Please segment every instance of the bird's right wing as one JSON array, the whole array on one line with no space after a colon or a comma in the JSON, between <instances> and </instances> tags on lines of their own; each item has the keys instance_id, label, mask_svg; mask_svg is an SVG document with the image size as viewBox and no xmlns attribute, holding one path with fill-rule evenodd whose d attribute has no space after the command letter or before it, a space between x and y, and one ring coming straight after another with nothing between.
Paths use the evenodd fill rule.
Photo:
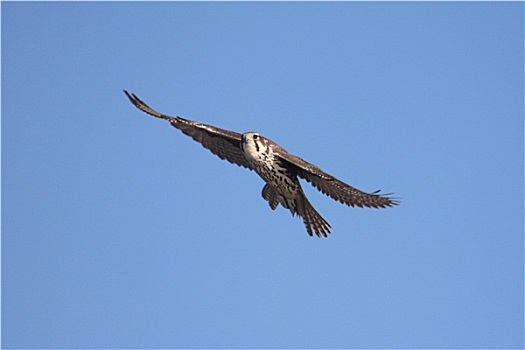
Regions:
<instances>
[{"instance_id":1,"label":"bird's right wing","mask_svg":"<svg viewBox=\"0 0 525 350\"><path fill-rule=\"evenodd\" d=\"M240 145L241 141L241 134L185 119L180 117L173 117L162 114L154 110L141 100L135 94L131 94L124 90L124 92L134 106L144 112L155 117L169 121L171 125L178 129L199 143L204 147L220 158L234 164L253 170L249 162L245 157Z\"/></svg>"}]
</instances>

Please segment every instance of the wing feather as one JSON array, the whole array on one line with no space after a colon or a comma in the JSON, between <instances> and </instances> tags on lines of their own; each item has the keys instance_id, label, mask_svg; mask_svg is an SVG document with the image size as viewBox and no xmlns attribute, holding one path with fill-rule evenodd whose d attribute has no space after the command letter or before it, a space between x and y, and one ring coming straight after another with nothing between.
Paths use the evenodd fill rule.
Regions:
<instances>
[{"instance_id":1,"label":"wing feather","mask_svg":"<svg viewBox=\"0 0 525 350\"><path fill-rule=\"evenodd\" d=\"M393 206L399 203L387 194L381 194L377 191L372 193L367 193L359 190L349 185L326 173L316 166L296 156L290 154L281 148L279 148L278 152L281 159L291 165L296 171L297 175L313 185L319 191L335 200L347 205L352 206L378 208L384 208Z\"/></svg>"},{"instance_id":2,"label":"wing feather","mask_svg":"<svg viewBox=\"0 0 525 350\"><path fill-rule=\"evenodd\" d=\"M185 134L189 136L221 159L226 160L231 163L253 170L249 162L245 157L243 152L240 147L241 139L241 134L235 132L222 129L209 125L196 122L179 117L173 117L159 113L150 107L134 94L130 94L125 89L124 92L134 106L144 112L155 117L169 121L171 125L180 130Z\"/></svg>"}]
</instances>

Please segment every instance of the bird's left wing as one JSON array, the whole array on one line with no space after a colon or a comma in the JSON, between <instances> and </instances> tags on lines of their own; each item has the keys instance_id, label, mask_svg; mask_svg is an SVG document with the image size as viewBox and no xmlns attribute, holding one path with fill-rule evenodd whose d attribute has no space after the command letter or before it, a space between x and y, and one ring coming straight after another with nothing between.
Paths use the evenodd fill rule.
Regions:
<instances>
[{"instance_id":1,"label":"bird's left wing","mask_svg":"<svg viewBox=\"0 0 525 350\"><path fill-rule=\"evenodd\" d=\"M196 122L179 117L173 117L162 114L151 108L134 94L130 94L125 89L124 92L134 106L146 113L155 117L169 121L171 125L178 129L198 142L204 147L220 158L234 164L253 170L240 147L241 139L241 134L235 132L222 129L209 125Z\"/></svg>"},{"instance_id":2,"label":"bird's left wing","mask_svg":"<svg viewBox=\"0 0 525 350\"><path fill-rule=\"evenodd\" d=\"M372 193L367 193L359 190L349 185L326 173L316 166L298 157L288 153L283 149L279 147L278 152L280 158L296 170L297 175L310 183L321 192L338 201L349 206L380 208L391 207L399 203L386 195L381 194L377 191Z\"/></svg>"}]
</instances>

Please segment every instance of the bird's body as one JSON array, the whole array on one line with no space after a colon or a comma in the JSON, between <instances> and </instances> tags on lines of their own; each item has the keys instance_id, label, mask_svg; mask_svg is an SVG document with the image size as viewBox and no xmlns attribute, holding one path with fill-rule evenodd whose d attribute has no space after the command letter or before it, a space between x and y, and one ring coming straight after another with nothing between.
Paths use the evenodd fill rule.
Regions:
<instances>
[{"instance_id":1,"label":"bird's body","mask_svg":"<svg viewBox=\"0 0 525 350\"><path fill-rule=\"evenodd\" d=\"M319 235L327 236L330 232L330 226L313 207L309 202L303 191L297 176L290 167L278 154L288 153L272 141L254 132L242 134L241 147L246 157L251 163L253 168L266 183L263 188L262 195L273 211L280 204L285 208L290 210L293 216L297 214L302 217L308 233L312 236L312 229Z\"/></svg>"},{"instance_id":2,"label":"bird's body","mask_svg":"<svg viewBox=\"0 0 525 350\"><path fill-rule=\"evenodd\" d=\"M232 163L255 171L266 183L262 191L262 196L269 204L273 211L280 204L294 215L302 217L308 234L327 237L330 232L330 226L313 207L305 196L298 178L303 178L319 190L334 199L350 206L382 208L397 205L396 201L377 192L371 193L362 192L324 172L317 167L289 153L272 141L254 132L249 132L242 134L195 122L179 117L171 117L157 112L148 106L136 96L124 91L131 102L139 109L153 116L166 120L219 157Z\"/></svg>"}]
</instances>

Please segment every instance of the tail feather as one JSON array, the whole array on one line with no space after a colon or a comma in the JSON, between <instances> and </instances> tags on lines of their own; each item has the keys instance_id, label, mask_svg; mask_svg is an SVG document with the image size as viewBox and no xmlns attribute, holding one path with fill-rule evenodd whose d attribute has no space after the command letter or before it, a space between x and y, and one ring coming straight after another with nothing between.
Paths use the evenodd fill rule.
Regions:
<instances>
[{"instance_id":1,"label":"tail feather","mask_svg":"<svg viewBox=\"0 0 525 350\"><path fill-rule=\"evenodd\" d=\"M267 201L272 210L275 210L280 203L284 208L289 209L292 215L297 215L302 218L308 234L312 237L314 233L319 237L328 237L331 226L313 207L306 197L301 188L294 199L286 198L281 195L276 188L268 184L263 187L262 193L262 197Z\"/></svg>"},{"instance_id":2,"label":"tail feather","mask_svg":"<svg viewBox=\"0 0 525 350\"><path fill-rule=\"evenodd\" d=\"M331 225L316 211L303 193L301 193L301 197L297 201L297 214L302 218L307 231L310 236L313 236L314 231L318 237L329 237Z\"/></svg>"}]
</instances>

